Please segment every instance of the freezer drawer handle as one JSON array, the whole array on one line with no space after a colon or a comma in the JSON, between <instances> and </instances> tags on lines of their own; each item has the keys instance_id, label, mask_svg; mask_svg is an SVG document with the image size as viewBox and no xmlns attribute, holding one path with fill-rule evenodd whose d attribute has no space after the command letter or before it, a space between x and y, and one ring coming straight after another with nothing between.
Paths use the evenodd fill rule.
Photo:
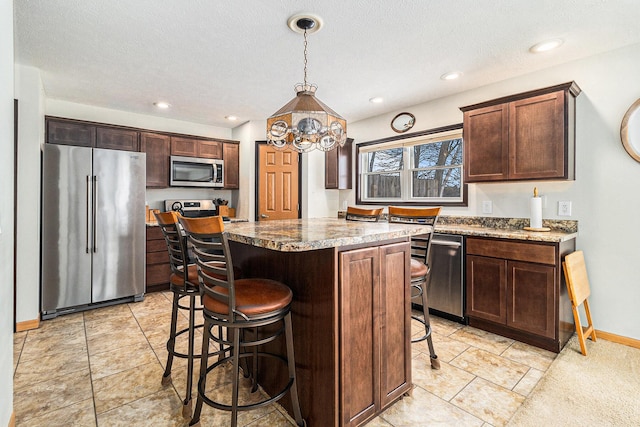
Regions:
<instances>
[{"instance_id":1,"label":"freezer drawer handle","mask_svg":"<svg viewBox=\"0 0 640 427\"><path fill-rule=\"evenodd\" d=\"M445 246L454 247L458 248L461 247L461 243L442 240L437 240L436 239L432 240L432 242L433 245L438 245Z\"/></svg>"},{"instance_id":2,"label":"freezer drawer handle","mask_svg":"<svg viewBox=\"0 0 640 427\"><path fill-rule=\"evenodd\" d=\"M98 196L97 189L97 176L94 175L93 178L93 221L92 220L93 228L93 252L96 253L97 251L97 241L96 243L97 237L96 238L97 233L96 231L97 229L97 222L96 224L97 216L97 204L98 206L97 200Z\"/></svg>"},{"instance_id":3,"label":"freezer drawer handle","mask_svg":"<svg viewBox=\"0 0 640 427\"><path fill-rule=\"evenodd\" d=\"M88 174L86 177L86 240L86 253L89 253L89 232L90 234L89 225L89 221L90 199L90 182L91 178Z\"/></svg>"}]
</instances>

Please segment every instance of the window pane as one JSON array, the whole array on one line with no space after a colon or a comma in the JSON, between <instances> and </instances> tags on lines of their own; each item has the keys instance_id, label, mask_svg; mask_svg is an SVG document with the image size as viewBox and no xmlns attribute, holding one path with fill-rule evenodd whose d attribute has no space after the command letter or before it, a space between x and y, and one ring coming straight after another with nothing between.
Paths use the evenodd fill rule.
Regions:
<instances>
[{"instance_id":1,"label":"window pane","mask_svg":"<svg viewBox=\"0 0 640 427\"><path fill-rule=\"evenodd\" d=\"M462 138L453 139L420 145L413 146L413 154L414 168L427 168L437 166L449 166L462 164Z\"/></svg>"},{"instance_id":2,"label":"window pane","mask_svg":"<svg viewBox=\"0 0 640 427\"><path fill-rule=\"evenodd\" d=\"M414 171L412 174L412 197L444 197L442 198L452 197L461 198L461 168L457 167L455 168L447 168L423 171Z\"/></svg>"},{"instance_id":3,"label":"window pane","mask_svg":"<svg viewBox=\"0 0 640 427\"><path fill-rule=\"evenodd\" d=\"M380 174L368 175L366 178L366 198L401 198L401 184L400 173L388 173L386 174Z\"/></svg>"},{"instance_id":4,"label":"window pane","mask_svg":"<svg viewBox=\"0 0 640 427\"><path fill-rule=\"evenodd\" d=\"M379 172L401 170L403 167L403 149L400 147L367 153L367 171L372 172Z\"/></svg>"}]
</instances>

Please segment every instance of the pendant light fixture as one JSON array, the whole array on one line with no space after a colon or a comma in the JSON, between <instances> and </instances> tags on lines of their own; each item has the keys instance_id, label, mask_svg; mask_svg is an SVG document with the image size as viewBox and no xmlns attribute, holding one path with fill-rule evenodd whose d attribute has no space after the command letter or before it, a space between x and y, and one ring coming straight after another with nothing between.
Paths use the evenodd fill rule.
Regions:
<instances>
[{"instance_id":1,"label":"pendant light fixture","mask_svg":"<svg viewBox=\"0 0 640 427\"><path fill-rule=\"evenodd\" d=\"M296 97L267 119L267 137L268 143L278 150L291 149L301 153L308 152L314 149L329 151L345 144L347 138L346 131L346 120L314 96L318 86L307 82L307 35L318 31L322 25L322 21L319 17L308 14L291 16L288 21L289 27L294 31L304 33L304 82L295 85Z\"/></svg>"}]
</instances>

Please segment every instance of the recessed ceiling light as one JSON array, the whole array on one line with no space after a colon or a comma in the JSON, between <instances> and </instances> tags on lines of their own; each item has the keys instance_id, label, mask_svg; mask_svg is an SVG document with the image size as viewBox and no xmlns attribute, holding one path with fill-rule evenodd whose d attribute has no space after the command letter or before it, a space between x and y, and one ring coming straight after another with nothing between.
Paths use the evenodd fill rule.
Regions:
<instances>
[{"instance_id":1,"label":"recessed ceiling light","mask_svg":"<svg viewBox=\"0 0 640 427\"><path fill-rule=\"evenodd\" d=\"M162 109L166 109L170 107L170 104L166 102L155 102L154 105L158 108Z\"/></svg>"},{"instance_id":2,"label":"recessed ceiling light","mask_svg":"<svg viewBox=\"0 0 640 427\"><path fill-rule=\"evenodd\" d=\"M529 51L533 53L538 53L548 51L556 48L563 44L563 39L553 39L538 43L530 47Z\"/></svg>"},{"instance_id":3,"label":"recessed ceiling light","mask_svg":"<svg viewBox=\"0 0 640 427\"><path fill-rule=\"evenodd\" d=\"M236 121L238 119L237 116L233 115L227 115L229 116L225 116L225 120L226 119L230 121Z\"/></svg>"},{"instance_id":4,"label":"recessed ceiling light","mask_svg":"<svg viewBox=\"0 0 640 427\"><path fill-rule=\"evenodd\" d=\"M383 102L383 98L381 97L373 97L368 100L372 103L374 103L378 104Z\"/></svg>"},{"instance_id":5,"label":"recessed ceiling light","mask_svg":"<svg viewBox=\"0 0 640 427\"><path fill-rule=\"evenodd\" d=\"M440 78L443 80L453 80L457 79L462 76L463 73L458 71L454 71L443 74Z\"/></svg>"}]
</instances>

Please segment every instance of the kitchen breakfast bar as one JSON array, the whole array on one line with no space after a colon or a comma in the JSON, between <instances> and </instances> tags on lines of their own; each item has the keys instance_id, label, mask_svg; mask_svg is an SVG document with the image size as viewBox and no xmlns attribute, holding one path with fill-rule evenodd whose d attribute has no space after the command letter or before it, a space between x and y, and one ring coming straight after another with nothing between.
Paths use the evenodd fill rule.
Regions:
<instances>
[{"instance_id":1,"label":"kitchen breakfast bar","mask_svg":"<svg viewBox=\"0 0 640 427\"><path fill-rule=\"evenodd\" d=\"M308 426L357 426L371 419L411 390L410 307L410 236L431 233L433 228L427 225L353 222L335 218L320 218L226 224L234 264L242 269L244 277L262 277L281 281L290 287L293 293L292 309L297 378L302 412ZM268 366L260 365L258 380L268 394L282 387L284 365ZM285 354L280 342L272 344L268 350ZM280 402L291 413L289 396Z\"/></svg>"}]
</instances>

